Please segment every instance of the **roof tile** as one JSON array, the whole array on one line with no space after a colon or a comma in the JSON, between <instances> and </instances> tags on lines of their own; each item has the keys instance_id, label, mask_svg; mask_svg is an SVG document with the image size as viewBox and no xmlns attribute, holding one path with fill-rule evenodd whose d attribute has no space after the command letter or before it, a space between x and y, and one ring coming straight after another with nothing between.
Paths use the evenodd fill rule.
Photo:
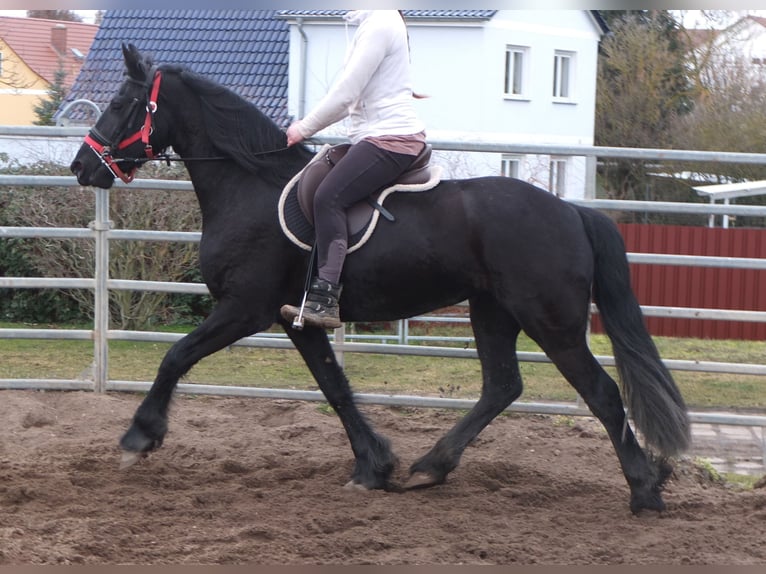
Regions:
<instances>
[{"instance_id":1,"label":"roof tile","mask_svg":"<svg viewBox=\"0 0 766 574\"><path fill-rule=\"evenodd\" d=\"M55 73L61 66L67 74L64 79L64 86L71 85L78 73L83 62L71 49L77 49L82 55L87 55L98 30L96 25L56 20L30 18L0 17L0 37L32 70L49 83L55 82ZM66 50L64 54L59 54L52 44L52 34L55 27L65 25L66 33Z\"/></svg>"},{"instance_id":2,"label":"roof tile","mask_svg":"<svg viewBox=\"0 0 766 574\"><path fill-rule=\"evenodd\" d=\"M490 19L497 13L497 10L402 10L404 16L408 19ZM280 10L278 15L283 17L298 16L333 17L340 17L346 14L349 10Z\"/></svg>"},{"instance_id":3,"label":"roof tile","mask_svg":"<svg viewBox=\"0 0 766 574\"><path fill-rule=\"evenodd\" d=\"M287 115L287 65L289 42L289 26L285 20L276 18L276 11L257 10L109 10L105 14L86 61L64 103L83 98L91 100L103 110L118 89L123 79L123 62L120 43L127 41L136 45L141 51L152 55L156 63L181 64L226 86L260 107L280 125L286 126L290 119ZM263 86L274 86L273 93L265 99L261 97Z\"/></svg>"}]
</instances>

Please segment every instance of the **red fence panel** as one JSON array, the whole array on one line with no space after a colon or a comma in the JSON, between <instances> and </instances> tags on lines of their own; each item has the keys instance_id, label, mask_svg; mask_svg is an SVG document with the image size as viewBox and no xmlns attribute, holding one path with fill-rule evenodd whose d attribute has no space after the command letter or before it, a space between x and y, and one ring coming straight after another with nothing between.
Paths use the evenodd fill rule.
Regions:
<instances>
[{"instance_id":1,"label":"red fence panel","mask_svg":"<svg viewBox=\"0 0 766 574\"><path fill-rule=\"evenodd\" d=\"M647 264L631 264L632 284L640 305L766 311L766 270L697 267ZM730 257L766 258L766 229L713 228L644 224L619 224L628 252ZM718 339L753 340L766 340L766 324L753 322L647 317L647 325L652 335ZM592 327L594 332L604 332L596 314Z\"/></svg>"}]
</instances>

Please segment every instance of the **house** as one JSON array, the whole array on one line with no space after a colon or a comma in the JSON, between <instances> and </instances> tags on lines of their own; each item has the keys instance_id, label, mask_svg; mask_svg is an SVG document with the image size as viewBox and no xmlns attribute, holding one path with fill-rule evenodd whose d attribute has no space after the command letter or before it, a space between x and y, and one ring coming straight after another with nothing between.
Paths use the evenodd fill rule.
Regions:
<instances>
[{"instance_id":1,"label":"house","mask_svg":"<svg viewBox=\"0 0 766 574\"><path fill-rule=\"evenodd\" d=\"M88 54L92 42L98 29L97 25L81 23L29 18L0 17L0 125L32 125L37 118L33 108L46 98L59 70L63 72L63 84L66 90L71 86Z\"/></svg>"},{"instance_id":2,"label":"house","mask_svg":"<svg viewBox=\"0 0 766 574\"><path fill-rule=\"evenodd\" d=\"M766 18L750 15L738 20L718 33L715 38L715 42L722 52L743 58L745 63L750 64L756 69L763 70L762 66L766 66Z\"/></svg>"},{"instance_id":3,"label":"house","mask_svg":"<svg viewBox=\"0 0 766 574\"><path fill-rule=\"evenodd\" d=\"M763 86L766 81L766 18L749 15L737 20L724 29L689 29L685 31L699 63L704 81L711 88L735 84L740 90L745 86ZM738 199L766 195L766 180L756 181L732 181L692 186L699 196L707 197L712 205L719 200L726 204L734 203ZM729 227L730 216L721 215L721 225L724 229ZM709 227L715 227L716 217L712 213L709 217ZM709 179L720 180L721 175L712 175ZM741 80L735 83L732 78ZM693 174L698 178L702 174Z\"/></svg>"},{"instance_id":4,"label":"house","mask_svg":"<svg viewBox=\"0 0 766 574\"><path fill-rule=\"evenodd\" d=\"M117 91L124 78L121 43L132 43L141 51L152 55L156 63L181 64L235 91L256 105L282 127L288 124L287 99L289 28L286 22L276 19L274 11L250 10L107 10L91 47L91 51L62 107L76 100L89 100L103 110Z\"/></svg>"},{"instance_id":5,"label":"house","mask_svg":"<svg viewBox=\"0 0 766 574\"><path fill-rule=\"evenodd\" d=\"M608 28L596 10L404 10L410 41L414 89L430 97L416 101L417 111L426 123L429 137L440 139L460 139L471 143L483 140L528 144L593 145L598 46ZM342 66L347 39L353 31L347 31L343 17L346 10L284 10L278 14L291 24L289 115L300 117L320 100ZM564 197L584 197L585 188L585 158L520 154L441 153L438 157L451 177L499 174L522 178ZM324 133L339 133L336 125Z\"/></svg>"},{"instance_id":6,"label":"house","mask_svg":"<svg viewBox=\"0 0 766 574\"><path fill-rule=\"evenodd\" d=\"M746 81L753 85L763 84L766 79L766 18L750 15L737 20L723 29L689 29L685 31L689 39L689 43L694 52L702 77L708 86L725 85L731 82L733 76Z\"/></svg>"},{"instance_id":7,"label":"house","mask_svg":"<svg viewBox=\"0 0 766 574\"><path fill-rule=\"evenodd\" d=\"M608 29L596 10L404 10L410 38L415 89L430 96L416 103L431 136L460 137L469 141L502 139L512 143L534 144L593 145L598 44ZM182 63L243 95L284 128L318 102L341 67L350 30L345 29L344 10L161 10L109 10L105 14L89 55L67 101L84 97L103 109L122 81L121 42L133 42L140 50L152 53L158 63ZM583 197L585 186L585 162L584 158L460 153L442 154L438 159L445 162L449 177L502 174L520 177L567 197Z\"/></svg>"}]
</instances>

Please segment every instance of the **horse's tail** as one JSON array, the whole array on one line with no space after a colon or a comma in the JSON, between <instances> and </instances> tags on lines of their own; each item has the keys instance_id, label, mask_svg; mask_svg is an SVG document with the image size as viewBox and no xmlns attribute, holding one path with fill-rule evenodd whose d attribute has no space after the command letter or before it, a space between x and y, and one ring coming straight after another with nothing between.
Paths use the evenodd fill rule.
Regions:
<instances>
[{"instance_id":1,"label":"horse's tail","mask_svg":"<svg viewBox=\"0 0 766 574\"><path fill-rule=\"evenodd\" d=\"M611 340L616 364L628 413L644 436L647 444L664 456L671 456L686 450L690 441L690 426L686 407L680 392L667 368L663 364L658 351L645 325L643 315L630 284L630 272L624 242L616 225L605 215L593 209L577 207L582 219L594 253L595 265L593 284L593 297L608 336Z\"/></svg>"}]
</instances>

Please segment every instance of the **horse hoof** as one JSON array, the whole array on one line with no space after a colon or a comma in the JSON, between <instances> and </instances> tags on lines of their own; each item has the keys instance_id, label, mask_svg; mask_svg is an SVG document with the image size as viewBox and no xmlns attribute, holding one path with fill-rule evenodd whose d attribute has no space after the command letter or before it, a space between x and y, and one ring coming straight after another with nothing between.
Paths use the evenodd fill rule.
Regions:
<instances>
[{"instance_id":1,"label":"horse hoof","mask_svg":"<svg viewBox=\"0 0 766 574\"><path fill-rule=\"evenodd\" d=\"M655 493L651 496L642 498L635 497L631 499L630 506L631 511L634 515L638 515L642 513L642 511L652 511L660 513L664 512L666 508L665 504L660 495Z\"/></svg>"},{"instance_id":2,"label":"horse hoof","mask_svg":"<svg viewBox=\"0 0 766 574\"><path fill-rule=\"evenodd\" d=\"M121 470L127 469L137 463L140 459L145 457L147 455L144 453L129 451L123 451L121 457L119 468Z\"/></svg>"},{"instance_id":3,"label":"horse hoof","mask_svg":"<svg viewBox=\"0 0 766 574\"><path fill-rule=\"evenodd\" d=\"M351 480L343 486L343 490L354 490L358 491L367 492L369 489L362 484Z\"/></svg>"},{"instance_id":4,"label":"horse hoof","mask_svg":"<svg viewBox=\"0 0 766 574\"><path fill-rule=\"evenodd\" d=\"M434 477L429 474L422 472L414 472L407 481L404 486L405 489L413 489L429 487L435 485L438 481Z\"/></svg>"}]
</instances>

